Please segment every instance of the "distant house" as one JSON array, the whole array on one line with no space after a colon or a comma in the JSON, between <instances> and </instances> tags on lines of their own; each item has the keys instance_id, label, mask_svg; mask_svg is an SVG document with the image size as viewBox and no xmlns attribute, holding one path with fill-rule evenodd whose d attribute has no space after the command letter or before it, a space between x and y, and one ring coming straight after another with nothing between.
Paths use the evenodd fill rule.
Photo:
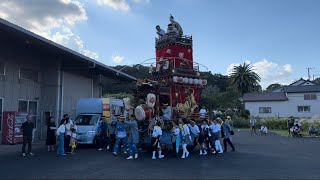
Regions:
<instances>
[{"instance_id":1,"label":"distant house","mask_svg":"<svg viewBox=\"0 0 320 180\"><path fill-rule=\"evenodd\" d=\"M249 110L251 115L256 116L263 117L287 117L292 116L302 118L308 118L316 116L320 116L320 86L308 80L305 80L301 78L301 79L287 86L282 87L275 90L271 92L261 93L250 93L244 94L243 99L245 109Z\"/></svg>"}]
</instances>

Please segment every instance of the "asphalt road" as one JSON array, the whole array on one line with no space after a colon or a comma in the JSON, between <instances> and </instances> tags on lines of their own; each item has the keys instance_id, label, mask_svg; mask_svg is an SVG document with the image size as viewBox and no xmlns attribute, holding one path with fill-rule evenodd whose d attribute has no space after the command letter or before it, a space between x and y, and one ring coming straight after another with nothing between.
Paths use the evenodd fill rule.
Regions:
<instances>
[{"instance_id":1,"label":"asphalt road","mask_svg":"<svg viewBox=\"0 0 320 180\"><path fill-rule=\"evenodd\" d=\"M0 179L24 179L28 178L37 179L320 179L320 139L316 138L300 138L302 139L282 137L273 134L266 136L250 136L248 131L240 131L233 137L233 141L236 147L236 152L229 152L222 155L199 157L197 152L192 153L188 159L184 159L169 157L159 160L151 160L151 154L145 153L141 153L139 159L135 160L125 160L126 156L122 155L115 157L108 151L98 151L97 149L85 147L79 148L76 155L71 155L63 157L57 156L54 152L36 151L36 156L22 158L18 153L9 153L5 155L0 155Z\"/></svg>"}]
</instances>

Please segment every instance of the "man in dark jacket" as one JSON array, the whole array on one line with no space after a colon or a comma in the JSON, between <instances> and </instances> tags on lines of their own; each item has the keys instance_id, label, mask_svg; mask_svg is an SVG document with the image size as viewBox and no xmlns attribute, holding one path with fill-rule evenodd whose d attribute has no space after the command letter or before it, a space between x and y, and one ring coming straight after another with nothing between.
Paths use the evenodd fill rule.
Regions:
<instances>
[{"instance_id":1,"label":"man in dark jacket","mask_svg":"<svg viewBox=\"0 0 320 180\"><path fill-rule=\"evenodd\" d=\"M224 152L227 152L227 145L228 143L231 147L233 152L234 150L235 152L235 149L233 144L230 140L231 133L231 129L228 123L224 123L221 118L217 118L217 122L221 124L221 134L223 138L224 150Z\"/></svg>"},{"instance_id":2,"label":"man in dark jacket","mask_svg":"<svg viewBox=\"0 0 320 180\"><path fill-rule=\"evenodd\" d=\"M31 156L35 155L31 152L32 148L32 137L34 126L34 122L33 124L32 119L30 115L27 115L26 118L28 120L23 123L21 128L23 132L23 139L22 154L24 157L26 156L25 151L26 144L28 144L28 154Z\"/></svg>"},{"instance_id":3,"label":"man in dark jacket","mask_svg":"<svg viewBox=\"0 0 320 180\"><path fill-rule=\"evenodd\" d=\"M107 146L107 149L109 149L108 140L109 137L108 128L109 125L108 125L106 117L101 117L101 122L99 122L98 130L100 141L100 147L99 151L101 151L103 147Z\"/></svg>"}]
</instances>

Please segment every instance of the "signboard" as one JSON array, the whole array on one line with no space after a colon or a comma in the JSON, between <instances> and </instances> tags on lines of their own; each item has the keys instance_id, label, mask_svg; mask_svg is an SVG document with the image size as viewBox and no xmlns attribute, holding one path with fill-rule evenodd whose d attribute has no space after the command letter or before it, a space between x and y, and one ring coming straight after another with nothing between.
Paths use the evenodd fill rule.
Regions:
<instances>
[{"instance_id":1,"label":"signboard","mask_svg":"<svg viewBox=\"0 0 320 180\"><path fill-rule=\"evenodd\" d=\"M15 142L15 112L3 112L3 116L2 133L2 144L14 144Z\"/></svg>"}]
</instances>

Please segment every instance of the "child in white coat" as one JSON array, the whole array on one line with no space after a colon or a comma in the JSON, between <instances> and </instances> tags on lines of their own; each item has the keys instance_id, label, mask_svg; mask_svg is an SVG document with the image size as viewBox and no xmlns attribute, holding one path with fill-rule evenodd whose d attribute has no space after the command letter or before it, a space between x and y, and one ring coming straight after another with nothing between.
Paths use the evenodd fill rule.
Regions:
<instances>
[{"instance_id":1,"label":"child in white coat","mask_svg":"<svg viewBox=\"0 0 320 180\"><path fill-rule=\"evenodd\" d=\"M183 118L185 119L182 119L182 127L181 131L182 135L182 140L183 154L181 158L183 159L188 157L189 155L189 151L187 150L187 146L191 144L191 139L190 130L187 124L187 119Z\"/></svg>"},{"instance_id":2,"label":"child in white coat","mask_svg":"<svg viewBox=\"0 0 320 180\"><path fill-rule=\"evenodd\" d=\"M162 134L161 124L158 120L155 127L154 125L154 127L151 140L152 148L153 152L152 159L156 159L156 152L158 149L158 157L159 159L164 158L164 154L163 156L161 153L160 138Z\"/></svg>"}]
</instances>

